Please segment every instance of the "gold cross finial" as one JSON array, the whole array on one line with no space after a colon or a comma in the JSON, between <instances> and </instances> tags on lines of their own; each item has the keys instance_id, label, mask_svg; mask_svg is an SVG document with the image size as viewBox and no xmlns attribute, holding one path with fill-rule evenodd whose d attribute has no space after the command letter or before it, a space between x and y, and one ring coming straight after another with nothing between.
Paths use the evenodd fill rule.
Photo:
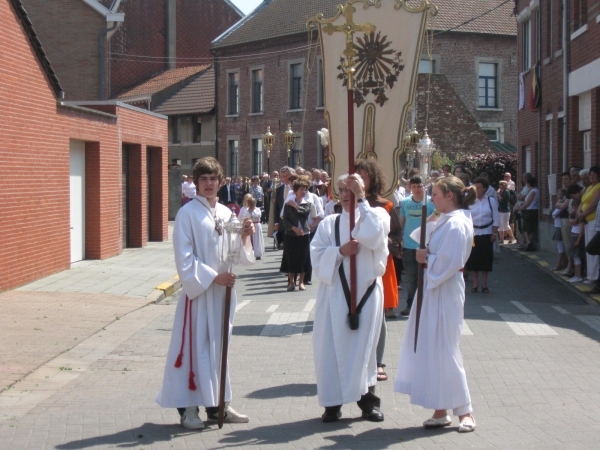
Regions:
<instances>
[{"instance_id":1,"label":"gold cross finial","mask_svg":"<svg viewBox=\"0 0 600 450\"><path fill-rule=\"evenodd\" d=\"M323 26L323 31L330 35L331 35L335 32L343 32L346 36L346 47L343 53L345 54L346 60L344 64L348 78L347 90L353 90L354 68L354 58L358 55L354 48L353 37L355 32L361 31L368 34L375 31L376 27L372 24L367 22L367 23L360 25L353 23L353 14L357 11L350 0L344 5L342 7L342 12L346 20L345 24L335 25L328 23Z\"/></svg>"}]
</instances>

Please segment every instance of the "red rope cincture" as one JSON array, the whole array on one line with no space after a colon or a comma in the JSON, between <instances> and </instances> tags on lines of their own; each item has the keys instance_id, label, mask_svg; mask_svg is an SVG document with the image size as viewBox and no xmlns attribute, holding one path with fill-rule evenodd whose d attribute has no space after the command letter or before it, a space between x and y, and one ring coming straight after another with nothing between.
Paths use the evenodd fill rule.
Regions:
<instances>
[{"instance_id":1,"label":"red rope cincture","mask_svg":"<svg viewBox=\"0 0 600 450\"><path fill-rule=\"evenodd\" d=\"M197 389L194 379L195 375L193 371L193 354L192 331L192 303L186 295L186 299L184 311L184 317L182 331L182 338L180 350L179 354L174 365L176 369L182 366L183 353L185 341L185 336L186 326L189 319L189 335L190 357L189 382L189 389L193 391Z\"/></svg>"}]
</instances>

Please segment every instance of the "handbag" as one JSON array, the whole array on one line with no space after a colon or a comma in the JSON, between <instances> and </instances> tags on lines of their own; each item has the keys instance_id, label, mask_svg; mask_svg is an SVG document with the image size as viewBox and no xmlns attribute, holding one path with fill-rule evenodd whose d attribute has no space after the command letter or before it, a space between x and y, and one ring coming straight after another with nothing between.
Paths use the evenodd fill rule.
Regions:
<instances>
[{"instance_id":1,"label":"handbag","mask_svg":"<svg viewBox=\"0 0 600 450\"><path fill-rule=\"evenodd\" d=\"M316 219L318 216L317 207L316 209L316 204L312 203L310 203L310 218L312 219Z\"/></svg>"}]
</instances>

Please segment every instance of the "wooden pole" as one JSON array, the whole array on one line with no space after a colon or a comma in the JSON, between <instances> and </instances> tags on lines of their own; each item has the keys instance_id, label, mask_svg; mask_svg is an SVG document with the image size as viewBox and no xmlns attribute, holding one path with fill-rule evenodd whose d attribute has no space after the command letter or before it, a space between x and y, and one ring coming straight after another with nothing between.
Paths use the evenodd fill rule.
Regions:
<instances>
[{"instance_id":1,"label":"wooden pole","mask_svg":"<svg viewBox=\"0 0 600 450\"><path fill-rule=\"evenodd\" d=\"M416 306L416 313L415 336L414 351L416 354L418 335L420 318L423 300L424 271L425 264L419 264L418 271L417 299ZM427 192L425 191L422 209L421 223L420 246L421 249L425 249L426 231L427 209Z\"/></svg>"},{"instance_id":2,"label":"wooden pole","mask_svg":"<svg viewBox=\"0 0 600 450\"><path fill-rule=\"evenodd\" d=\"M230 323L229 323L231 307L231 295L232 287L226 287L226 291L224 308L222 332L221 366L220 377L219 403L218 418L218 426L220 430L223 426L224 421L225 403L226 377L227 375L227 363L229 339Z\"/></svg>"},{"instance_id":3,"label":"wooden pole","mask_svg":"<svg viewBox=\"0 0 600 450\"><path fill-rule=\"evenodd\" d=\"M354 95L352 89L348 89L347 94L348 116L348 152L349 174L353 174L355 170L354 127ZM356 255L350 255L350 280L351 302L351 308L350 312L352 316L356 315L357 300L356 297L357 288L356 271ZM355 198L354 193L351 191L349 218L350 220L350 232L351 234L355 226L355 207L354 209Z\"/></svg>"}]
</instances>

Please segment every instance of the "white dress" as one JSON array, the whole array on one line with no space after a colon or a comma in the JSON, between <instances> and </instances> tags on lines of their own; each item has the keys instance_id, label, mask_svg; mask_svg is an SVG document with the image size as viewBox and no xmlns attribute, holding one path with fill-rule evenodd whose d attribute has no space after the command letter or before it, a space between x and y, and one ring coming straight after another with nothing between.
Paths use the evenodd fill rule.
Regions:
<instances>
[{"instance_id":1,"label":"white dress","mask_svg":"<svg viewBox=\"0 0 600 450\"><path fill-rule=\"evenodd\" d=\"M263 256L265 252L264 238L261 223L261 210L255 207L252 211L246 210L245 216L240 215L240 217L249 217L252 221L254 225L255 229L254 233L252 237L252 243L254 251L254 256L258 258Z\"/></svg>"},{"instance_id":2,"label":"white dress","mask_svg":"<svg viewBox=\"0 0 600 450\"><path fill-rule=\"evenodd\" d=\"M171 340L167 356L162 387L156 399L157 403L164 407L179 408L197 406L213 407L218 405L218 399L224 301L226 287L212 283L217 275L226 271L227 267L221 263L217 242L220 237L215 229L215 221L208 202L204 197L196 196L185 208L181 208L176 216L173 238L176 268L182 284L182 292L176 309ZM182 364L179 368L174 367L182 345L182 331L184 320L186 296L191 299L192 353L189 344L189 319L186 325ZM246 265L254 262L249 239L247 245L242 247L240 264ZM215 211L217 217L227 221L232 213L226 206L217 203ZM232 288L230 323L230 330L232 329L236 303L236 291ZM190 363L190 353L192 358L192 366L196 390L189 389ZM231 401L231 390L228 370L227 376L225 401Z\"/></svg>"},{"instance_id":3,"label":"white dress","mask_svg":"<svg viewBox=\"0 0 600 450\"><path fill-rule=\"evenodd\" d=\"M471 402L461 353L459 347L464 315L465 288L462 270L470 254L473 240L473 230L471 221L462 210L457 210L440 217L433 232L429 246L428 266L424 273L424 292L416 354L414 350L414 342L416 318L416 307L411 308L398 365L398 370L395 382L395 392L409 394L411 403L430 409L453 409L456 416L471 413Z\"/></svg>"},{"instance_id":4,"label":"white dress","mask_svg":"<svg viewBox=\"0 0 600 450\"><path fill-rule=\"evenodd\" d=\"M363 201L356 210L356 225L351 235L360 243L357 257L357 301L361 299L368 287L377 279L377 284L373 292L364 305L360 314L358 330L350 330L348 322L348 308L338 273L340 263L344 264L346 278L350 284L350 258L341 255L335 241L335 215L328 216L321 222L311 243L311 259L313 267L313 278L320 281L317 295L313 333L313 345L319 405L325 407L336 406L359 400L368 390L369 386L375 386L377 376L376 349L380 333L383 313L383 290L381 278L386 268L388 252L387 244L390 216L383 208L372 208ZM349 214L343 211L340 222L340 244L345 244L349 239Z\"/></svg>"}]
</instances>

